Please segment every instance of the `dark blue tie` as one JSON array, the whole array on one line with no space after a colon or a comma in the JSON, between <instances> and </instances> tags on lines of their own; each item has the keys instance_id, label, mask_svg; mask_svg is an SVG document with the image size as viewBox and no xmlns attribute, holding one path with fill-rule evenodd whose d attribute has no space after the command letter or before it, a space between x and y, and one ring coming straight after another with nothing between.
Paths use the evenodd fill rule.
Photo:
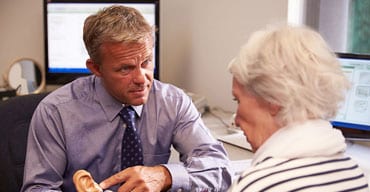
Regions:
<instances>
[{"instance_id":1,"label":"dark blue tie","mask_svg":"<svg viewBox=\"0 0 370 192\"><path fill-rule=\"evenodd\" d=\"M126 106L121 110L120 114L126 126L126 127L122 142L122 153L121 164L122 170L129 167L137 165L143 165L143 157L142 146L140 138L136 131L135 122L135 112L131 106Z\"/></svg>"}]
</instances>

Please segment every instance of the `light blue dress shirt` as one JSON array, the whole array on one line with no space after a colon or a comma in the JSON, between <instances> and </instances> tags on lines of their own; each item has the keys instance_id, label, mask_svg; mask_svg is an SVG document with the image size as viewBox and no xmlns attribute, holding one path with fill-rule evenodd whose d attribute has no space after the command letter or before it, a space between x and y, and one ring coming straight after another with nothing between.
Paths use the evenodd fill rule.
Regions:
<instances>
[{"instance_id":1,"label":"light blue dress shirt","mask_svg":"<svg viewBox=\"0 0 370 192\"><path fill-rule=\"evenodd\" d=\"M122 107L120 103L108 94L103 86L100 78L92 75L78 79L52 92L40 103L35 112L31 122L28 141L24 180L22 191L75 191L72 177L76 170L83 169L89 171L96 182L100 182L121 170L121 146L124 129L123 122L118 114ZM150 166L162 164L168 168L172 177L172 186L171 191L226 191L232 181L232 173L226 153L222 145L212 137L191 100L182 90L170 85L155 80L151 89L147 103L135 109L139 116L136 123L143 146L144 164ZM168 164L172 145L179 153L181 162ZM110 189L117 191L119 186L115 186Z\"/></svg>"}]
</instances>

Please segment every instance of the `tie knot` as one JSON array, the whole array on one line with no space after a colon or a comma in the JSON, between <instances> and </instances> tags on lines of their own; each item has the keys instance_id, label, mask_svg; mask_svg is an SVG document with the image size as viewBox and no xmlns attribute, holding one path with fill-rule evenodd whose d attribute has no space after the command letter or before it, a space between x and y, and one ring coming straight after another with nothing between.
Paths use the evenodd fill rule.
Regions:
<instances>
[{"instance_id":1,"label":"tie knot","mask_svg":"<svg viewBox=\"0 0 370 192\"><path fill-rule=\"evenodd\" d=\"M135 118L135 113L134 109L130 106L125 106L125 108L124 106L120 112L120 116L125 120L127 120L131 122L134 122Z\"/></svg>"}]
</instances>

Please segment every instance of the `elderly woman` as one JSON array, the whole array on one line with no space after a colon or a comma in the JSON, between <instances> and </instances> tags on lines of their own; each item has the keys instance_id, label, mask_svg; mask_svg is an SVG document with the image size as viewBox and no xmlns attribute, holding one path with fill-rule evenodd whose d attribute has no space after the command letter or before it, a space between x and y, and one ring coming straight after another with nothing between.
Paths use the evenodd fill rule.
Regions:
<instances>
[{"instance_id":1,"label":"elderly woman","mask_svg":"<svg viewBox=\"0 0 370 192\"><path fill-rule=\"evenodd\" d=\"M353 160L344 154L346 147L345 140L340 131L334 129L328 120L334 117L340 103L344 98L344 94L349 87L349 82L341 70L338 60L318 33L305 27L281 26L266 29L254 33L242 48L239 54L229 65L229 71L233 74L232 93L238 104L235 122L243 131L255 153L253 158L251 167L242 174L239 179L235 181L230 191L326 191L368 191L368 184L363 172Z\"/></svg>"}]
</instances>

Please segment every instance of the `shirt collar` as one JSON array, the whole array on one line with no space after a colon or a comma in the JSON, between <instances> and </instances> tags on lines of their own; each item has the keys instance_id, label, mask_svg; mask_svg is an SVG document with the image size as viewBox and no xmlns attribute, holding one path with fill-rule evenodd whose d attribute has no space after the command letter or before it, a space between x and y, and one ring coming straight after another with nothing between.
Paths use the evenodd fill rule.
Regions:
<instances>
[{"instance_id":1,"label":"shirt collar","mask_svg":"<svg viewBox=\"0 0 370 192\"><path fill-rule=\"evenodd\" d=\"M140 117L142 113L143 105L140 105L136 106L131 106L139 117ZM122 106L125 106L123 103Z\"/></svg>"}]
</instances>

